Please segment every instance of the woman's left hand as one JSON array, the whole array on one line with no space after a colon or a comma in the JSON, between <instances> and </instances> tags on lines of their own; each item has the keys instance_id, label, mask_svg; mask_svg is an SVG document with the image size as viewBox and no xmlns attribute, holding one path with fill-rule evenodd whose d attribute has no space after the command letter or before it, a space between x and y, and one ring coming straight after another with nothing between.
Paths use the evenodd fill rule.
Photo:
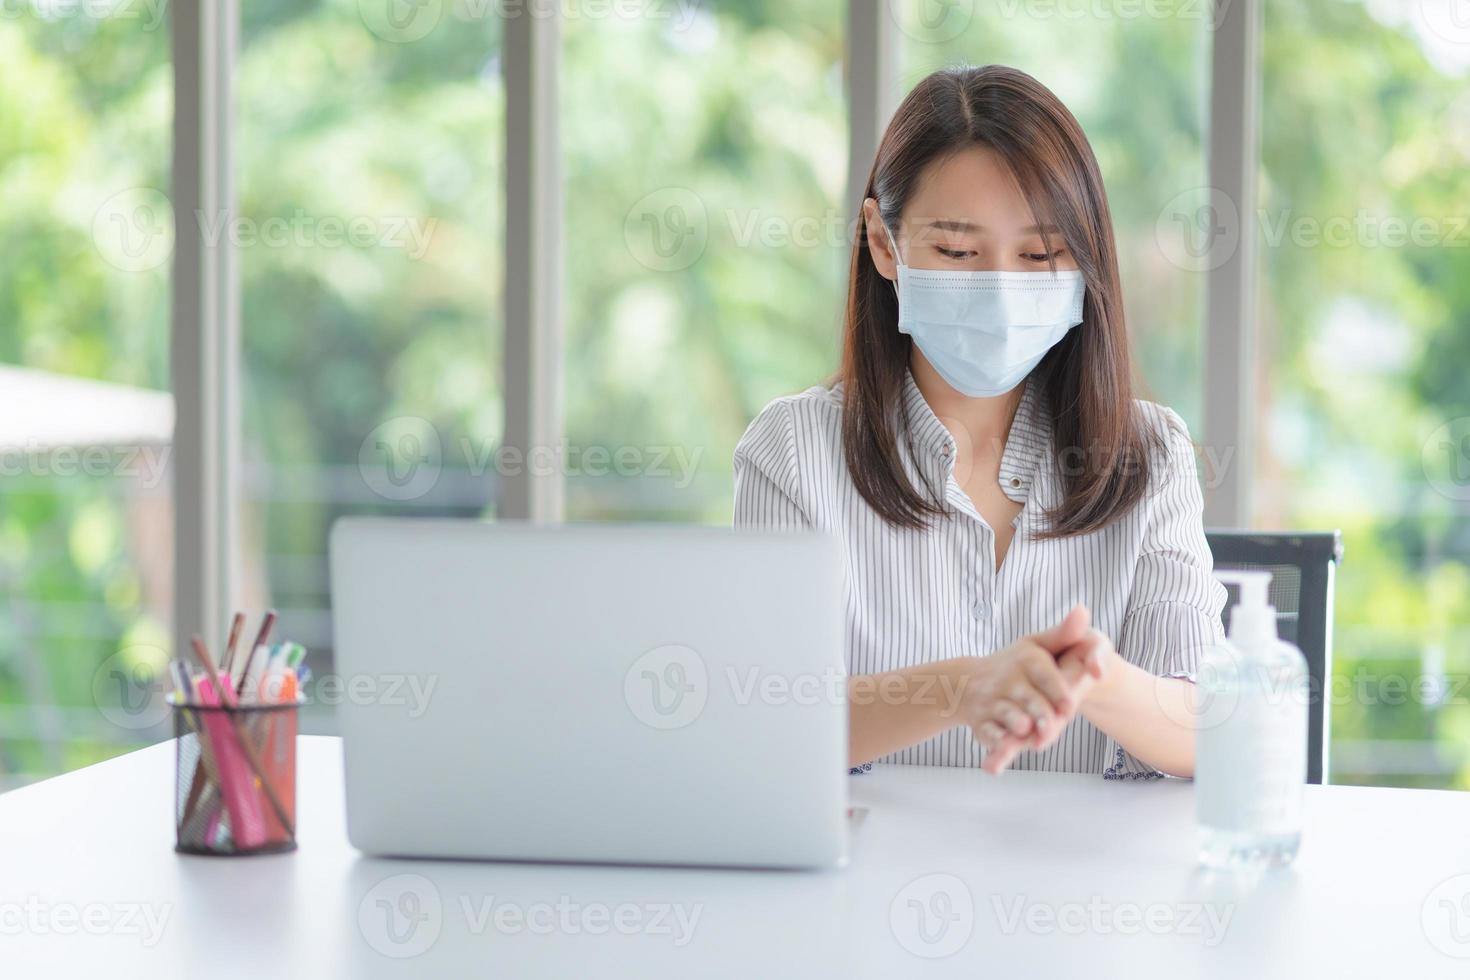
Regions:
<instances>
[{"instance_id":1,"label":"woman's left hand","mask_svg":"<svg viewBox=\"0 0 1470 980\"><path fill-rule=\"evenodd\" d=\"M986 771L996 775L1007 768L1017 754L1024 749L1044 749L1056 740L1102 679L1107 676L1118 655L1111 641L1106 635L1095 629L1089 629L1083 639L1062 651L1055 651L1059 670L1072 689L1074 710L1048 729L1044 735L1034 733L1024 738L1006 736L993 746L989 747L981 767Z\"/></svg>"}]
</instances>

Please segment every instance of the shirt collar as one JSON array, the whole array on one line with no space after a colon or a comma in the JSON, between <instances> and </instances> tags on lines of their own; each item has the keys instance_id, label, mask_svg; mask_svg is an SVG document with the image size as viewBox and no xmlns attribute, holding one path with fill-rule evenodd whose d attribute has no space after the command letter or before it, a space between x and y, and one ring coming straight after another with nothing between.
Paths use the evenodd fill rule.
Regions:
<instances>
[{"instance_id":1,"label":"shirt collar","mask_svg":"<svg viewBox=\"0 0 1470 980\"><path fill-rule=\"evenodd\" d=\"M1004 493L1015 502L1028 501L1040 470L1040 461L1051 445L1052 423L1050 411L1039 385L1028 381L1008 434L999 469L999 483ZM927 462L941 466L946 477L952 472L955 442L949 431L934 413L913 378L911 371L905 370L903 404L910 426L915 455Z\"/></svg>"}]
</instances>

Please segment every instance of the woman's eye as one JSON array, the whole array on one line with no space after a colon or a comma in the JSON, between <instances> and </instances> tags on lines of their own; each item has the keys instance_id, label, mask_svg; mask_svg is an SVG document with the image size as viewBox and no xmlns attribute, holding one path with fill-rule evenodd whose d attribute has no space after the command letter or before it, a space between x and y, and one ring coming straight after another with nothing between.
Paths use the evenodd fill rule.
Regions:
<instances>
[{"instance_id":1,"label":"woman's eye","mask_svg":"<svg viewBox=\"0 0 1470 980\"><path fill-rule=\"evenodd\" d=\"M967 250L946 248L941 246L936 246L937 251L942 255L948 258L955 259L966 259L976 254Z\"/></svg>"},{"instance_id":2,"label":"woman's eye","mask_svg":"<svg viewBox=\"0 0 1470 980\"><path fill-rule=\"evenodd\" d=\"M1031 262L1040 263L1046 262L1050 259L1059 259L1064 253L1064 249L1058 249L1052 252L1032 252L1024 253L1023 257Z\"/></svg>"}]
</instances>

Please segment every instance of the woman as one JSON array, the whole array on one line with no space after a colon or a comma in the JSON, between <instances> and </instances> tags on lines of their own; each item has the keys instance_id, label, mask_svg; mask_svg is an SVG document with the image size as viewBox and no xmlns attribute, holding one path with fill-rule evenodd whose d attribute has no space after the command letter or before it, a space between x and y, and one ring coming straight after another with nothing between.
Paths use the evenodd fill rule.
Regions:
<instances>
[{"instance_id":1,"label":"woman","mask_svg":"<svg viewBox=\"0 0 1470 980\"><path fill-rule=\"evenodd\" d=\"M1169 409L1135 400L1110 214L1096 160L1077 121L1049 90L1020 70L991 66L937 71L911 91L887 128L870 175L851 261L842 364L835 383L774 401L752 422L735 455L737 527L815 528L838 536L846 549L851 763L896 762L1101 773L1119 779L1193 774L1190 692L1200 650L1220 640L1224 589L1212 578L1192 446L1183 422Z\"/></svg>"}]
</instances>

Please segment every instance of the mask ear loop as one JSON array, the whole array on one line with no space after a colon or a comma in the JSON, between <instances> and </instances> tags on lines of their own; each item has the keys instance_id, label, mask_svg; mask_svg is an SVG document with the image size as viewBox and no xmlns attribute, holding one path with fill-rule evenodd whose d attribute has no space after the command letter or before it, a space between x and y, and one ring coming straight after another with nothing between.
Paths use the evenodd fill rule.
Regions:
<instances>
[{"instance_id":1,"label":"mask ear loop","mask_svg":"<svg viewBox=\"0 0 1470 980\"><path fill-rule=\"evenodd\" d=\"M895 238L886 222L880 217L880 222L882 225L894 256L896 265L901 269L904 263L897 246ZM896 270L896 275L894 279L889 282L894 291L896 303L899 298L899 294L897 278L899 273Z\"/></svg>"}]
</instances>

